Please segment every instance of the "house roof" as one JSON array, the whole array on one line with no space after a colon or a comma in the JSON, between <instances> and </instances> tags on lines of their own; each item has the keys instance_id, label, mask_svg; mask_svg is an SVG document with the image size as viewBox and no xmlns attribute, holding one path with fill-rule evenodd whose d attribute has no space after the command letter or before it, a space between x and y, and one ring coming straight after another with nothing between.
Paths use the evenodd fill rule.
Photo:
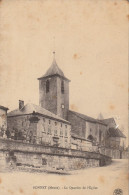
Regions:
<instances>
[{"instance_id":1,"label":"house roof","mask_svg":"<svg viewBox=\"0 0 129 195\"><path fill-rule=\"evenodd\" d=\"M69 112L71 112L80 118L84 119L83 120L95 123L99 123L105 125L107 125L101 121L88 116L74 111L69 110Z\"/></svg>"},{"instance_id":2,"label":"house roof","mask_svg":"<svg viewBox=\"0 0 129 195\"><path fill-rule=\"evenodd\" d=\"M0 109L7 110L5 111L10 110L8 108L0 105Z\"/></svg>"},{"instance_id":3,"label":"house roof","mask_svg":"<svg viewBox=\"0 0 129 195\"><path fill-rule=\"evenodd\" d=\"M114 121L115 125L116 124L114 118L112 118L114 117L110 118L99 120L100 121L108 125Z\"/></svg>"},{"instance_id":4,"label":"house roof","mask_svg":"<svg viewBox=\"0 0 129 195\"><path fill-rule=\"evenodd\" d=\"M57 75L64 78L64 79L68 80L65 76L63 72L58 66L54 57L52 64L48 70L47 71L42 77L38 78L40 81L40 79L52 76Z\"/></svg>"},{"instance_id":5,"label":"house roof","mask_svg":"<svg viewBox=\"0 0 129 195\"><path fill-rule=\"evenodd\" d=\"M57 120L67 123L71 124L70 123L70 122L65 120L57 115L56 115L53 113L37 105L30 103L26 104L22 109L17 109L12 111L8 113L8 117L18 116L20 115L24 115L33 114L33 113L42 115L49 118L54 118L52 119Z\"/></svg>"},{"instance_id":6,"label":"house roof","mask_svg":"<svg viewBox=\"0 0 129 195\"><path fill-rule=\"evenodd\" d=\"M109 128L108 132L110 137L121 137L126 138L126 136L117 128Z\"/></svg>"}]
</instances>

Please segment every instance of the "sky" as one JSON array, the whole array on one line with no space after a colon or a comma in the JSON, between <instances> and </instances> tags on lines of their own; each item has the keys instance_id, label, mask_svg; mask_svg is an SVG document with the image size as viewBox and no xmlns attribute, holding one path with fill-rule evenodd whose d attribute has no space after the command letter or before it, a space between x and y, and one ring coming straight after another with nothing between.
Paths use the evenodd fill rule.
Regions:
<instances>
[{"instance_id":1,"label":"sky","mask_svg":"<svg viewBox=\"0 0 129 195\"><path fill-rule=\"evenodd\" d=\"M25 104L29 102L39 104L39 88L37 79L43 75L51 65L53 58L53 52L55 49L57 63L64 73L66 77L70 79L70 109L87 115L93 117L97 118L100 112L106 118L111 117L115 117L117 123L123 130L127 137L128 119L128 21L129 17L128 12L128 1L124 0L77 0L79 1L72 0L68 1L62 0L56 0L52 1L48 0L1 0L0 3L0 104L7 107L11 110L18 108L18 100L21 99L25 101Z\"/></svg>"}]
</instances>

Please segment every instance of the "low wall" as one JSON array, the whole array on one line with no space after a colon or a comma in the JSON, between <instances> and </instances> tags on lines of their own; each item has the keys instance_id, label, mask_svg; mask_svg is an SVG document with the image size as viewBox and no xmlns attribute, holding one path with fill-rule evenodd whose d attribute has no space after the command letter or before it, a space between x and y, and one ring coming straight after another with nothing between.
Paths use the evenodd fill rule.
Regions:
<instances>
[{"instance_id":1,"label":"low wall","mask_svg":"<svg viewBox=\"0 0 129 195\"><path fill-rule=\"evenodd\" d=\"M129 155L129 151L125 150L127 151L123 150L121 150L113 148L111 148L101 147L100 149L100 153L110 157L113 159L128 159Z\"/></svg>"},{"instance_id":2,"label":"low wall","mask_svg":"<svg viewBox=\"0 0 129 195\"><path fill-rule=\"evenodd\" d=\"M129 150L125 150L127 151L123 151L122 154L122 159L129 159Z\"/></svg>"},{"instance_id":3,"label":"low wall","mask_svg":"<svg viewBox=\"0 0 129 195\"><path fill-rule=\"evenodd\" d=\"M110 164L111 160L111 158L107 156L103 155L99 153L90 152L82 151L71 149L60 148L56 147L39 145L27 143L24 143L20 141L17 141L5 139L0 139L0 167L6 167L12 165L22 165L29 166L40 167L48 169L48 168L63 169L68 170L75 169L79 169L87 167L100 166L102 166Z\"/></svg>"}]
</instances>

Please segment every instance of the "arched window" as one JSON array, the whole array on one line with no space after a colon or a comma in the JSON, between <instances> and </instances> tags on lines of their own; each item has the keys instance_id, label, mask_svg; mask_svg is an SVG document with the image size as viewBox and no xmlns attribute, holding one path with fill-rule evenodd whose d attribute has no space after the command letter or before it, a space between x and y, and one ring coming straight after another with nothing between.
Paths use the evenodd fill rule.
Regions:
<instances>
[{"instance_id":1,"label":"arched window","mask_svg":"<svg viewBox=\"0 0 129 195\"><path fill-rule=\"evenodd\" d=\"M62 81L61 84L61 91L63 95L64 93L64 81Z\"/></svg>"},{"instance_id":2,"label":"arched window","mask_svg":"<svg viewBox=\"0 0 129 195\"><path fill-rule=\"evenodd\" d=\"M48 79L46 82L46 93L48 93L50 88L50 83Z\"/></svg>"},{"instance_id":3,"label":"arched window","mask_svg":"<svg viewBox=\"0 0 129 195\"><path fill-rule=\"evenodd\" d=\"M87 139L91 140L92 142L94 139L92 135L91 135L89 135Z\"/></svg>"}]
</instances>

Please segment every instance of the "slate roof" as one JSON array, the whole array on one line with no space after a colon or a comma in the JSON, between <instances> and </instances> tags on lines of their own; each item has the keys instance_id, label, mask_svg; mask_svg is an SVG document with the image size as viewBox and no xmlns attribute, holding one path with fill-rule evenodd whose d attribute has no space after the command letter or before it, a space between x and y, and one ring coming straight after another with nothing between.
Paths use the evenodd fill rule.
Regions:
<instances>
[{"instance_id":1,"label":"slate roof","mask_svg":"<svg viewBox=\"0 0 129 195\"><path fill-rule=\"evenodd\" d=\"M0 109L7 110L5 111L10 110L8 108L0 105Z\"/></svg>"},{"instance_id":2,"label":"slate roof","mask_svg":"<svg viewBox=\"0 0 129 195\"><path fill-rule=\"evenodd\" d=\"M95 123L99 123L105 125L107 125L101 121L88 116L74 111L69 110L69 112L71 112L80 118L82 118L84 120Z\"/></svg>"},{"instance_id":3,"label":"slate roof","mask_svg":"<svg viewBox=\"0 0 129 195\"><path fill-rule=\"evenodd\" d=\"M108 125L113 122L111 121L114 121L116 123L114 119L115 118L110 118L106 119L98 120Z\"/></svg>"},{"instance_id":4,"label":"slate roof","mask_svg":"<svg viewBox=\"0 0 129 195\"><path fill-rule=\"evenodd\" d=\"M70 122L65 120L57 115L56 115L53 113L52 113L49 111L37 105L31 103L27 103L29 104L26 104L23 108L19 110L19 109L14 110L8 113L8 117L23 115L29 114L33 114L34 111L36 114L40 114L47 117L52 118L56 120L58 120L66 123L70 123Z\"/></svg>"},{"instance_id":5,"label":"slate roof","mask_svg":"<svg viewBox=\"0 0 129 195\"><path fill-rule=\"evenodd\" d=\"M47 71L42 77L38 78L39 79L40 79L51 76L57 75L66 79L67 80L68 80L65 76L63 72L58 66L55 59L53 59L52 65L50 67Z\"/></svg>"},{"instance_id":6,"label":"slate roof","mask_svg":"<svg viewBox=\"0 0 129 195\"><path fill-rule=\"evenodd\" d=\"M110 137L121 137L126 138L126 137L118 128L114 129L116 128L109 128L108 132Z\"/></svg>"}]
</instances>

